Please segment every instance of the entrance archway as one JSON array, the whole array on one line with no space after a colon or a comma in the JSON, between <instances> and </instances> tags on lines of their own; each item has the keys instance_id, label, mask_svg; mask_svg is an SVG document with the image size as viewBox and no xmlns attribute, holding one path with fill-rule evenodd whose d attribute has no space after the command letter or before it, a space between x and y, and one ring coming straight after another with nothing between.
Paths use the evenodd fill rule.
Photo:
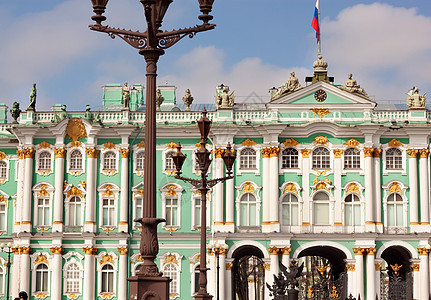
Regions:
<instances>
[{"instance_id":1,"label":"entrance archway","mask_svg":"<svg viewBox=\"0 0 431 300\"><path fill-rule=\"evenodd\" d=\"M245 246L235 250L232 256L234 257L232 279L233 292L232 299L241 300L264 300L265 276L264 278L265 272L263 258L264 256L261 250L252 246Z\"/></svg>"}]
</instances>

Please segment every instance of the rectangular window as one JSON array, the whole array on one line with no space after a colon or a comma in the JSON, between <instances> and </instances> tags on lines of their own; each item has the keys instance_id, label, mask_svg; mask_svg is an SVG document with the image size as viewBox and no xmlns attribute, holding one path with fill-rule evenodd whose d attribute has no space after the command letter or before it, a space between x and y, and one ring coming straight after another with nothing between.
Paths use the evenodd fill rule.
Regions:
<instances>
[{"instance_id":1,"label":"rectangular window","mask_svg":"<svg viewBox=\"0 0 431 300\"><path fill-rule=\"evenodd\" d=\"M37 225L42 226L49 226L49 218L50 210L49 199L47 198L41 198L37 199L38 206L37 207L38 220Z\"/></svg>"},{"instance_id":2,"label":"rectangular window","mask_svg":"<svg viewBox=\"0 0 431 300\"><path fill-rule=\"evenodd\" d=\"M0 231L5 231L6 229L6 205L4 204L0 204Z\"/></svg>"},{"instance_id":3,"label":"rectangular window","mask_svg":"<svg viewBox=\"0 0 431 300\"><path fill-rule=\"evenodd\" d=\"M115 226L115 199L110 198L107 198L103 199L103 224L101 225L108 226Z\"/></svg>"},{"instance_id":4,"label":"rectangular window","mask_svg":"<svg viewBox=\"0 0 431 300\"><path fill-rule=\"evenodd\" d=\"M327 203L314 203L314 225L329 225L329 204Z\"/></svg>"},{"instance_id":5,"label":"rectangular window","mask_svg":"<svg viewBox=\"0 0 431 300\"><path fill-rule=\"evenodd\" d=\"M140 195L139 197L135 197L135 218L142 218L143 214L143 199ZM142 225L141 224L136 222L135 224L138 226L138 225Z\"/></svg>"},{"instance_id":6,"label":"rectangular window","mask_svg":"<svg viewBox=\"0 0 431 300\"><path fill-rule=\"evenodd\" d=\"M177 226L178 224L178 215L177 217L178 209L178 199L174 198L166 198L166 225L169 226Z\"/></svg>"},{"instance_id":7,"label":"rectangular window","mask_svg":"<svg viewBox=\"0 0 431 300\"><path fill-rule=\"evenodd\" d=\"M195 205L194 211L195 217L195 227L200 227L201 225L201 199L197 197L195 199L194 197Z\"/></svg>"}]
</instances>

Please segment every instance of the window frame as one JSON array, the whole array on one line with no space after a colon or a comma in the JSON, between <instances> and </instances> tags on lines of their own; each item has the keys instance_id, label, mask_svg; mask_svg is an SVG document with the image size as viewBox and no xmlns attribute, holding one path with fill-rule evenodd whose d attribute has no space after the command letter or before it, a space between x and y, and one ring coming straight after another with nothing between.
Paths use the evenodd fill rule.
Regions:
<instances>
[{"instance_id":1,"label":"window frame","mask_svg":"<svg viewBox=\"0 0 431 300\"><path fill-rule=\"evenodd\" d=\"M99 227L104 231L111 231L118 228L119 222L118 208L120 188L113 183L108 182L104 183L97 188L99 195L98 200L99 198ZM112 206L113 210L114 220L113 224L104 224L103 217L104 210L104 206L103 201L104 199L112 200L113 202Z\"/></svg>"},{"instance_id":2,"label":"window frame","mask_svg":"<svg viewBox=\"0 0 431 300\"><path fill-rule=\"evenodd\" d=\"M176 211L178 224L174 225L168 225L167 222L163 222L161 227L167 230L170 229L177 229L181 228L181 211L182 205L181 201L182 197L182 193L184 190L181 186L175 183L166 183L160 190L162 198L162 216L167 220L166 216L167 212L167 201L166 201L168 197L176 197L177 199L177 213Z\"/></svg>"},{"instance_id":3,"label":"window frame","mask_svg":"<svg viewBox=\"0 0 431 300\"><path fill-rule=\"evenodd\" d=\"M3 183L7 181L9 176L8 177L9 169L9 164L7 159L1 159L0 161L0 183ZM3 171L4 170L4 176L1 175L1 174ZM4 164L4 168L1 165L2 164ZM17 167L16 170L18 171Z\"/></svg>"},{"instance_id":4,"label":"window frame","mask_svg":"<svg viewBox=\"0 0 431 300\"><path fill-rule=\"evenodd\" d=\"M78 252L72 251L71 251L62 256L65 261L62 271L63 271L63 295L68 296L71 294L76 294L74 295L79 296L83 294L83 275L84 269L82 265L82 261L84 258L84 256ZM79 284L79 292L68 292L67 289L67 285L68 281L67 274L68 267L73 264L75 264L78 266L79 270L79 281L77 280Z\"/></svg>"},{"instance_id":5,"label":"window frame","mask_svg":"<svg viewBox=\"0 0 431 300\"><path fill-rule=\"evenodd\" d=\"M364 205L361 195L355 192L351 192L346 194L345 194L342 201L343 201L343 225L356 228L356 227L365 226ZM347 210L347 207L352 207L351 212L351 221L350 219L351 224L347 224L346 220L347 220L346 214ZM355 224L356 219L355 216L355 206L359 206L359 210L360 214L359 216L360 220L359 219L359 224ZM345 201L350 197L355 197L359 200L357 201Z\"/></svg>"},{"instance_id":6,"label":"window frame","mask_svg":"<svg viewBox=\"0 0 431 300\"><path fill-rule=\"evenodd\" d=\"M144 175L144 169L140 170L138 170L137 166L137 162L138 158L137 157L139 153L143 153L144 155L144 165L145 163L145 144L144 140L141 140L138 144L134 144L131 148L133 159L133 173L139 176L143 177Z\"/></svg>"},{"instance_id":7,"label":"window frame","mask_svg":"<svg viewBox=\"0 0 431 300\"><path fill-rule=\"evenodd\" d=\"M244 173L252 173L256 175L260 175L261 148L263 148L255 142L254 141L250 141L246 144L244 140L242 144L235 144L233 147L235 150L237 154L237 158L235 162L236 174L240 175ZM254 150L256 155L256 159L255 160L256 164L256 168L254 169L247 169L241 168L241 151L248 148Z\"/></svg>"},{"instance_id":8,"label":"window frame","mask_svg":"<svg viewBox=\"0 0 431 300\"><path fill-rule=\"evenodd\" d=\"M386 229L391 233L399 233L407 230L409 226L407 222L408 220L408 199L406 195L406 191L408 187L401 182L397 180L391 180L386 184L382 186L384 191L383 200L383 210L382 214L383 224ZM388 199L390 195L394 193L394 192L398 193L401 197L402 201L399 205L403 204L403 226L394 225L388 226Z\"/></svg>"},{"instance_id":9,"label":"window frame","mask_svg":"<svg viewBox=\"0 0 431 300\"><path fill-rule=\"evenodd\" d=\"M333 169L333 156L329 148L322 145L318 145L312 149L310 154L311 156L310 166L312 171L327 170L332 171ZM317 155L314 153L320 149L322 149L328 152L327 159L328 166L327 167L322 165L323 160L324 159L321 158L325 156L320 155L321 159L320 164L321 162L321 165L316 167L315 168L314 162L315 164L315 158L317 158Z\"/></svg>"},{"instance_id":10,"label":"window frame","mask_svg":"<svg viewBox=\"0 0 431 300\"><path fill-rule=\"evenodd\" d=\"M118 255L111 251L107 252L108 251L103 251L96 256L97 266L97 295L105 299L104 297L110 297L109 299L115 298L117 294L118 276L117 278L118 272ZM112 266L113 282L113 287L112 291L102 291L103 269L107 265Z\"/></svg>"},{"instance_id":11,"label":"window frame","mask_svg":"<svg viewBox=\"0 0 431 300\"><path fill-rule=\"evenodd\" d=\"M301 210L300 200L298 194L297 194L293 192L288 192L281 195L280 200L280 204L279 202L280 207L279 211L280 215L280 225L283 226L289 226L289 227L302 225L301 224ZM292 224L292 207L293 205L297 206L298 216L298 224ZM289 215L290 221L288 225L283 222L284 210L285 207L289 207ZM297 200L295 204L291 201L286 202L283 200L287 197L292 197L292 196L296 198Z\"/></svg>"},{"instance_id":12,"label":"window frame","mask_svg":"<svg viewBox=\"0 0 431 300\"><path fill-rule=\"evenodd\" d=\"M392 141L381 146L382 152L381 165L382 163L382 170L383 175L386 175L390 173L397 173L403 175L407 175L407 163L408 159L406 151L408 149L400 142L395 148L393 143L391 143ZM391 148L400 150L401 152L401 160L402 168L398 169L395 169L387 168L387 151L391 149ZM391 144L391 146L388 145Z\"/></svg>"},{"instance_id":13,"label":"window frame","mask_svg":"<svg viewBox=\"0 0 431 300\"><path fill-rule=\"evenodd\" d=\"M334 202L333 198L331 194L325 190L315 190L313 194L311 196L311 208L312 216L311 220L313 226L323 227L324 226L332 226L333 224L334 215L333 202ZM316 211L315 204L327 204L328 206L328 223L326 224L317 224L315 219L316 215ZM328 199L323 200L317 199L319 200L315 200L316 195L320 194L318 193L322 193L328 196Z\"/></svg>"},{"instance_id":14,"label":"window frame","mask_svg":"<svg viewBox=\"0 0 431 300\"><path fill-rule=\"evenodd\" d=\"M4 212L3 221L4 219L4 224L1 224L1 217L0 220L0 232L7 233L8 229L8 214L9 200L10 196L1 190L0 191L0 198L2 195L2 198L0 200L0 207L4 205L4 209L3 214ZM0 209L0 214L1 216L2 212ZM4 229L1 228L4 227Z\"/></svg>"},{"instance_id":15,"label":"window frame","mask_svg":"<svg viewBox=\"0 0 431 300\"><path fill-rule=\"evenodd\" d=\"M86 168L86 156L85 147L82 146L82 143L76 144L69 143L66 148L67 149L66 156L67 173L76 176L83 174ZM72 153L76 150L77 150L81 153L82 163L82 169L72 169L71 166L71 161L72 161L71 157Z\"/></svg>"},{"instance_id":16,"label":"window frame","mask_svg":"<svg viewBox=\"0 0 431 300\"><path fill-rule=\"evenodd\" d=\"M257 230L261 227L261 223L260 212L262 204L260 196L260 190L262 187L251 181L243 181L240 185L235 187L237 191L237 195L235 203L236 213L236 225L239 230L252 231ZM256 225L251 225L253 226L247 225L241 225L241 212L240 210L242 201L241 200L244 194L248 193L252 194L255 198L256 208Z\"/></svg>"},{"instance_id":17,"label":"window frame","mask_svg":"<svg viewBox=\"0 0 431 300\"><path fill-rule=\"evenodd\" d=\"M174 266L176 270L175 269L176 276L176 280L170 277L172 280L169 287L169 299L175 299L181 296L181 274L182 260L183 256L176 252L166 252L159 256L160 264L160 269L164 277L169 277L168 271L165 270L167 265L170 266ZM175 286L177 293L171 293L171 288Z\"/></svg>"},{"instance_id":18,"label":"window frame","mask_svg":"<svg viewBox=\"0 0 431 300\"><path fill-rule=\"evenodd\" d=\"M361 171L362 169L362 155L361 150L356 147L347 147L343 152L343 171ZM358 168L346 167L346 161L349 160L350 157L350 159L349 163L351 164L355 163L350 160L355 160L355 158L358 159L359 166ZM357 157L353 155L350 155L346 154L349 150L356 151L357 151Z\"/></svg>"},{"instance_id":19,"label":"window frame","mask_svg":"<svg viewBox=\"0 0 431 300\"><path fill-rule=\"evenodd\" d=\"M34 186L32 190L33 190L34 208L33 217L33 226L38 229L42 229L42 228L46 229L52 227L52 216L53 210L52 212L53 195L55 190L53 186L46 182L41 182ZM49 202L46 206L48 209L48 224L41 224L38 213L39 203L38 199L45 199Z\"/></svg>"},{"instance_id":20,"label":"window frame","mask_svg":"<svg viewBox=\"0 0 431 300\"><path fill-rule=\"evenodd\" d=\"M30 254L31 264L31 295L35 296L36 294L40 295L41 294L45 296L50 296L51 284L51 260L52 256L47 252L36 252L31 255ZM38 291L36 290L37 284L37 273L38 275L37 269L39 265L44 265L48 268L46 269L47 275L47 290L45 291Z\"/></svg>"},{"instance_id":21,"label":"window frame","mask_svg":"<svg viewBox=\"0 0 431 300\"><path fill-rule=\"evenodd\" d=\"M279 155L280 155L279 161L280 160L279 164L279 168L281 172L298 172L298 171L301 167L301 159L300 150L295 147L284 147L286 148L282 148ZM284 152L289 150L293 150L297 152L297 165L296 167L284 168L283 165L283 161L285 156ZM294 155L289 155L287 156L291 157Z\"/></svg>"},{"instance_id":22,"label":"window frame","mask_svg":"<svg viewBox=\"0 0 431 300\"><path fill-rule=\"evenodd\" d=\"M191 209L192 209L191 213L192 225L191 229L193 230L197 230L202 227L201 226L201 212L201 208L202 200L200 200L199 209L199 213L197 216L196 211L196 199L198 198L202 199L202 198L199 191L194 189L192 189L192 193L191 200L192 204ZM206 202L206 211L207 209L206 217L206 221L207 229L209 229L211 225L210 224L210 212L211 204L210 206L211 200L211 193L209 192L207 193ZM199 221L199 224L196 223Z\"/></svg>"},{"instance_id":23,"label":"window frame","mask_svg":"<svg viewBox=\"0 0 431 300\"><path fill-rule=\"evenodd\" d=\"M54 153L53 146L45 142L42 142L42 143L36 146L35 157L35 173L40 174L38 175L46 176L52 174L54 169ZM47 153L51 156L46 160L49 160L49 164L50 164L49 168L42 168L41 163L41 155L45 153Z\"/></svg>"}]
</instances>

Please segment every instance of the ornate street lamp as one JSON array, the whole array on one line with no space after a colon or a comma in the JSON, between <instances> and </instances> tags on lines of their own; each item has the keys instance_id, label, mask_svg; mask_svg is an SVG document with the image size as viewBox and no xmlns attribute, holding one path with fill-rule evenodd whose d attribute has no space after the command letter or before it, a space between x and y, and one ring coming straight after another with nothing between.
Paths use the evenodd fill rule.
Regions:
<instances>
[{"instance_id":1,"label":"ornate street lamp","mask_svg":"<svg viewBox=\"0 0 431 300\"><path fill-rule=\"evenodd\" d=\"M181 151L181 146L178 142L177 152L172 155L173 160L177 171L175 178L191 183L196 189L200 191L201 197L201 206L200 257L199 290L195 297L197 299L210 299L213 297L206 291L207 279L206 256L206 210L207 194L210 188L219 183L233 178L232 171L232 167L236 157L235 153L233 152L229 143L222 156L227 172L227 176L222 178L217 178L210 180L207 179L207 172L211 162L210 156L211 152L206 149L207 142L210 129L212 123L207 117L207 111L204 109L202 113L202 118L197 121L201 136L200 148L195 151L201 176L200 180L196 179L186 178L181 176L181 169L186 157Z\"/></svg>"},{"instance_id":2,"label":"ornate street lamp","mask_svg":"<svg viewBox=\"0 0 431 300\"><path fill-rule=\"evenodd\" d=\"M165 49L169 48L186 36L193 37L199 32L215 29L215 25L207 23L213 18L210 14L214 0L198 0L202 14L198 18L203 21L203 24L188 28L169 31L161 31L160 28L167 9L174 0L139 0L144 8L144 13L147 24L147 28L145 32L127 30L101 25L107 19L103 15L109 0L92 0L94 14L92 18L97 24L88 26L91 30L106 33L112 38L119 37L131 46L139 50L139 54L144 56L146 63L146 116L145 139L146 144L144 174L144 195L143 218L134 220L142 224L140 252L144 262L142 266L135 276L130 277L129 299L159 299L169 299L169 279L163 277L154 261L159 250L157 235L157 225L165 220L156 217L156 87L157 63L160 56L164 54Z\"/></svg>"},{"instance_id":3,"label":"ornate street lamp","mask_svg":"<svg viewBox=\"0 0 431 300\"><path fill-rule=\"evenodd\" d=\"M7 259L6 265L7 267L7 279L6 284L7 286L6 299L9 300L10 296L10 267L11 263L10 257L13 252L12 248L13 246L12 242L10 242L6 245L3 243L0 244L0 251L8 254ZM4 247L7 246L7 249Z\"/></svg>"}]
</instances>

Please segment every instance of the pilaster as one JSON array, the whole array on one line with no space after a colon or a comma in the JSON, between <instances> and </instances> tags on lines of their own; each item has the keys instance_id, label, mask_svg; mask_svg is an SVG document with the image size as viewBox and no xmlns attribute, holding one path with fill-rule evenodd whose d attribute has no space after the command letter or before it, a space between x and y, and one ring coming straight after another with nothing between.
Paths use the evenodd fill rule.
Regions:
<instances>
[{"instance_id":1,"label":"pilaster","mask_svg":"<svg viewBox=\"0 0 431 300\"><path fill-rule=\"evenodd\" d=\"M97 248L89 247L84 247L83 250L85 255L84 258L84 277L83 284L84 282L83 291L83 300L94 300L96 295L95 288L95 279L96 281L95 272L95 256L97 253Z\"/></svg>"},{"instance_id":2,"label":"pilaster","mask_svg":"<svg viewBox=\"0 0 431 300\"><path fill-rule=\"evenodd\" d=\"M223 183L219 183L213 187L214 192L214 225L213 230L216 232L224 231L223 228L224 222L223 213L224 209L223 204L223 195L224 187ZM224 150L220 148L216 148L214 151L215 160L214 158L215 166L215 178L222 178L224 174L223 165L222 155Z\"/></svg>"},{"instance_id":3,"label":"pilaster","mask_svg":"<svg viewBox=\"0 0 431 300\"><path fill-rule=\"evenodd\" d=\"M21 254L20 257L20 282L19 287L20 291L30 291L30 258L31 250L33 250L29 247L21 247L19 250Z\"/></svg>"},{"instance_id":4,"label":"pilaster","mask_svg":"<svg viewBox=\"0 0 431 300\"><path fill-rule=\"evenodd\" d=\"M99 151L94 148L86 148L87 158L87 184L86 207L86 213L84 227L85 232L96 232L96 183L97 157Z\"/></svg>"},{"instance_id":5,"label":"pilaster","mask_svg":"<svg viewBox=\"0 0 431 300\"><path fill-rule=\"evenodd\" d=\"M128 181L129 173L129 159L130 149L125 147L120 148L121 158L121 182L120 205L120 213L119 232L128 232L128 228L129 196L129 179Z\"/></svg>"},{"instance_id":6,"label":"pilaster","mask_svg":"<svg viewBox=\"0 0 431 300\"><path fill-rule=\"evenodd\" d=\"M54 186L55 190L54 195L54 213L53 226L52 228L53 232L63 232L63 214L64 200L63 202L64 197L63 193L64 173L64 159L66 150L62 147L65 145L57 145L54 151L55 155L55 182Z\"/></svg>"},{"instance_id":7,"label":"pilaster","mask_svg":"<svg viewBox=\"0 0 431 300\"><path fill-rule=\"evenodd\" d=\"M17 173L18 171L17 193L17 197L14 209L15 209L15 222L13 228L14 233L15 232L19 232L22 218L23 192L22 194L23 189L23 185L24 167L24 155L22 150L17 150L18 164L18 168Z\"/></svg>"},{"instance_id":8,"label":"pilaster","mask_svg":"<svg viewBox=\"0 0 431 300\"><path fill-rule=\"evenodd\" d=\"M118 300L127 300L127 280L128 274L127 270L128 266L128 248L126 247L119 247L121 248L117 248L117 249L119 253L119 262L118 283Z\"/></svg>"},{"instance_id":9,"label":"pilaster","mask_svg":"<svg viewBox=\"0 0 431 300\"><path fill-rule=\"evenodd\" d=\"M374 183L374 164L373 162L374 148L370 147L363 148L364 153L365 167L364 165L365 177L365 230L368 232L375 232L375 225L376 223L374 219L374 212L375 208L374 199L374 189L373 191Z\"/></svg>"}]
</instances>

